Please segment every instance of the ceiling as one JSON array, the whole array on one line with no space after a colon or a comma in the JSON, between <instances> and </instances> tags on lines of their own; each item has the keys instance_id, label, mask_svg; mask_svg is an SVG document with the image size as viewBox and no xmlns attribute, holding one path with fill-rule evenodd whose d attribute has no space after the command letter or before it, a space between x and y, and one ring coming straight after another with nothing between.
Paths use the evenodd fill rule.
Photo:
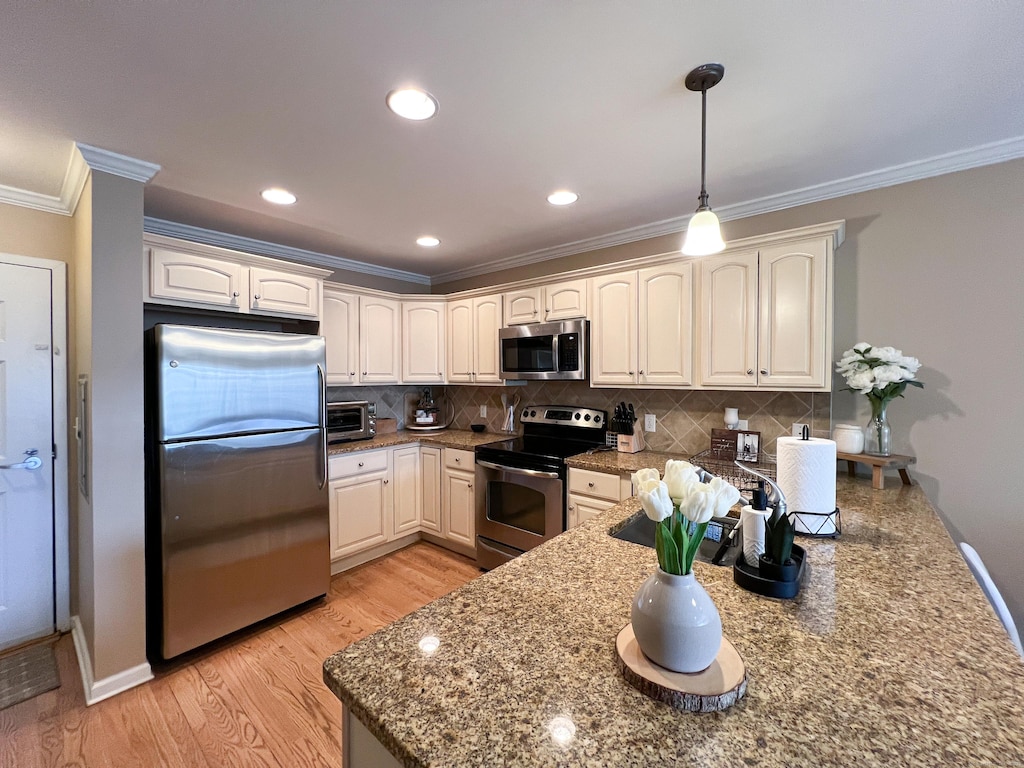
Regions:
<instances>
[{"instance_id":1,"label":"ceiling","mask_svg":"<svg viewBox=\"0 0 1024 768\"><path fill-rule=\"evenodd\" d=\"M712 60L726 66L725 80L708 93L708 187L711 205L724 219L1024 155L1024 5L1013 2L911 0L844 3L657 0L466 0L206 1L144 2L84 1L7 4L0 36L0 191L60 198L75 141L162 166L146 190L146 215L444 280L683 228L697 203L700 180L700 96L682 86L686 72ZM396 118L383 104L387 91L407 83L428 89L441 103L437 117L417 124ZM258 196L272 184L287 187L299 197L294 207L273 207ZM557 209L546 202L547 193L566 186L581 195L577 204ZM413 241L427 232L441 238L440 248L424 250Z\"/></svg>"}]
</instances>

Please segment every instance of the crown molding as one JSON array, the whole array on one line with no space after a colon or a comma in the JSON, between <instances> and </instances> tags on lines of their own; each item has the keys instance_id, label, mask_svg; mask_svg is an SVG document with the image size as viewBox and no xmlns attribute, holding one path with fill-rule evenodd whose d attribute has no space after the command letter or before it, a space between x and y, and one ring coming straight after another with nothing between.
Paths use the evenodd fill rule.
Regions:
<instances>
[{"instance_id":1,"label":"crown molding","mask_svg":"<svg viewBox=\"0 0 1024 768\"><path fill-rule=\"evenodd\" d=\"M953 152L820 184L715 209L721 221L740 219L858 193L1012 160L1024 157L1024 135L960 151ZM433 283L443 283L537 263L562 257L671 234L682 234L693 214L688 214L640 226L493 261L486 264L434 275Z\"/></svg>"},{"instance_id":2,"label":"crown molding","mask_svg":"<svg viewBox=\"0 0 1024 768\"><path fill-rule=\"evenodd\" d=\"M143 221L145 232L246 252L281 258L299 263L316 265L336 270L343 270L430 286L431 281L428 276L317 252L178 223L146 216Z\"/></svg>"},{"instance_id":3,"label":"crown molding","mask_svg":"<svg viewBox=\"0 0 1024 768\"><path fill-rule=\"evenodd\" d=\"M73 145L63 183L60 197L63 210L68 215L74 215L89 176L90 168L82 154Z\"/></svg>"},{"instance_id":4,"label":"crown molding","mask_svg":"<svg viewBox=\"0 0 1024 768\"><path fill-rule=\"evenodd\" d=\"M140 160L82 143L76 143L76 147L90 169L103 172L146 183L154 177L161 169L160 165Z\"/></svg>"}]
</instances>

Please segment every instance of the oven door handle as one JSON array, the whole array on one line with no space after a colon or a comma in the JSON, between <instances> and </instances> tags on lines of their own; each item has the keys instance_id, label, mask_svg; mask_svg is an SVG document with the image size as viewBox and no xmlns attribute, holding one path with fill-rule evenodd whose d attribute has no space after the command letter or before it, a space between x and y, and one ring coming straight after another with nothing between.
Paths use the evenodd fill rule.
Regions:
<instances>
[{"instance_id":1,"label":"oven door handle","mask_svg":"<svg viewBox=\"0 0 1024 768\"><path fill-rule=\"evenodd\" d=\"M475 464L488 468L515 474L526 475L524 476L558 479L560 473L509 467L486 461L477 460Z\"/></svg>"}]
</instances>

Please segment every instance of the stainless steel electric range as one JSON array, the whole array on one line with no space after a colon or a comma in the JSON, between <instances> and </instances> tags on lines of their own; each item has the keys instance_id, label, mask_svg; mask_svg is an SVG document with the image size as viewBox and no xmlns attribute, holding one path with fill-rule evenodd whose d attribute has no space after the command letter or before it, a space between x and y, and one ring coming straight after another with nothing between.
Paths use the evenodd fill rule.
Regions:
<instances>
[{"instance_id":1,"label":"stainless steel electric range","mask_svg":"<svg viewBox=\"0 0 1024 768\"><path fill-rule=\"evenodd\" d=\"M476 511L477 563L481 569L491 569L554 537L565 530L567 473L565 458L605 445L607 415L605 411L571 406L545 405L529 405L520 410L523 436L479 446L475 449L477 482L484 490Z\"/></svg>"}]
</instances>

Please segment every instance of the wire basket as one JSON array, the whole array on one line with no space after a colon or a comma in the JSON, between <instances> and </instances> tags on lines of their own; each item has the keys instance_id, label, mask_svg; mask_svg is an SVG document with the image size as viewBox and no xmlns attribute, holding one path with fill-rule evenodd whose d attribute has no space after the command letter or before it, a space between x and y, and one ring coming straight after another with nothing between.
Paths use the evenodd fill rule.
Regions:
<instances>
[{"instance_id":1,"label":"wire basket","mask_svg":"<svg viewBox=\"0 0 1024 768\"><path fill-rule=\"evenodd\" d=\"M744 471L731 460L715 456L712 450L708 449L690 458L690 463L700 467L711 474L729 482L746 495L757 489L759 478ZM754 462L745 461L743 463L773 480L777 478L775 457L761 453L760 461Z\"/></svg>"}]
</instances>

